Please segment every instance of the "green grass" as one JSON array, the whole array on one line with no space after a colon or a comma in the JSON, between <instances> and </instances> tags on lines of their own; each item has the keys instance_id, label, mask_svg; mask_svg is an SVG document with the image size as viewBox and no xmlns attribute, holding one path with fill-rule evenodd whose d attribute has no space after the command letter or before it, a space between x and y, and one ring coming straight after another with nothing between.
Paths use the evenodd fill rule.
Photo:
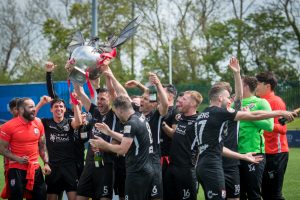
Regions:
<instances>
[{"instance_id":1,"label":"green grass","mask_svg":"<svg viewBox=\"0 0 300 200\"><path fill-rule=\"evenodd\" d=\"M287 200L295 200L300 199L300 194L299 190L300 186L300 148L291 148L290 150L290 154L289 161L287 169L285 176L283 191L284 195ZM2 190L4 182L3 169L3 158L4 157L0 156L0 173L1 171L0 178L0 187ZM197 199L202 200L204 199L202 188L200 186L200 188Z\"/></svg>"},{"instance_id":2,"label":"green grass","mask_svg":"<svg viewBox=\"0 0 300 200\"><path fill-rule=\"evenodd\" d=\"M298 117L292 122L287 124L288 130L300 130L300 117Z\"/></svg>"}]
</instances>

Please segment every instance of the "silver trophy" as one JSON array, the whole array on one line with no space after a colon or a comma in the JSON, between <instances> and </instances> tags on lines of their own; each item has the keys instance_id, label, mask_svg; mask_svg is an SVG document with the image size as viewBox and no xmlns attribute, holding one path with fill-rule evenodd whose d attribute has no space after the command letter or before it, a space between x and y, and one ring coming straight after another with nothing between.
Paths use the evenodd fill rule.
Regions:
<instances>
[{"instance_id":1,"label":"silver trophy","mask_svg":"<svg viewBox=\"0 0 300 200\"><path fill-rule=\"evenodd\" d=\"M75 61L73 70L70 71L69 78L70 80L77 83L82 86L86 81L87 72L88 72L88 76L90 79L94 79L98 78L101 74L100 70L97 68L100 57L100 53L96 51L94 47L84 45L86 46L81 46L76 48L71 55L70 59Z\"/></svg>"},{"instance_id":2,"label":"silver trophy","mask_svg":"<svg viewBox=\"0 0 300 200\"><path fill-rule=\"evenodd\" d=\"M87 78L92 79L98 78L101 74L101 66L106 59L111 59L116 57L116 48L124 43L129 39L136 33L138 25L140 24L141 20L137 20L140 18L137 17L129 23L121 32L118 36L110 36L105 44L98 44L98 38L91 39L89 43L85 45L85 41L80 31L78 31L73 35L72 40L68 47L68 51L70 52L70 56L69 63L74 66L69 72L69 79L73 82L77 83L82 86L86 82Z\"/></svg>"}]
</instances>

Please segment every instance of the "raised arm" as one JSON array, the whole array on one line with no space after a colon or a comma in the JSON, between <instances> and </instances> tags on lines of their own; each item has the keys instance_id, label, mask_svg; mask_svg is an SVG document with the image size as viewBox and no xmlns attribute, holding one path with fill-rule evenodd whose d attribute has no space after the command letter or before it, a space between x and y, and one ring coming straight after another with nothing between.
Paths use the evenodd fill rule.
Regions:
<instances>
[{"instance_id":1,"label":"raised arm","mask_svg":"<svg viewBox=\"0 0 300 200\"><path fill-rule=\"evenodd\" d=\"M137 88L141 90L143 94L144 93L147 92L149 89L145 86L139 82L135 80L130 80L125 83L125 88Z\"/></svg>"},{"instance_id":2,"label":"raised arm","mask_svg":"<svg viewBox=\"0 0 300 200\"><path fill-rule=\"evenodd\" d=\"M36 117L41 107L48 103L52 101L52 98L48 96L45 95L41 97L39 102L36 106L35 113L35 115Z\"/></svg>"},{"instance_id":3,"label":"raised arm","mask_svg":"<svg viewBox=\"0 0 300 200\"><path fill-rule=\"evenodd\" d=\"M89 111L91 106L91 101L87 95L85 93L83 87L78 85L77 83L73 83L74 89L77 95L77 97L82 103L82 104L86 111Z\"/></svg>"},{"instance_id":4,"label":"raised arm","mask_svg":"<svg viewBox=\"0 0 300 200\"><path fill-rule=\"evenodd\" d=\"M243 97L243 88L242 81L240 73L240 69L239 62L236 57L232 57L230 60L229 66L228 66L233 73L234 74L235 90L235 100L241 100Z\"/></svg>"},{"instance_id":5,"label":"raised arm","mask_svg":"<svg viewBox=\"0 0 300 200\"><path fill-rule=\"evenodd\" d=\"M117 96L117 94L115 89L114 88L111 78L107 77L106 80L106 86L110 95L113 101Z\"/></svg>"},{"instance_id":6,"label":"raised arm","mask_svg":"<svg viewBox=\"0 0 300 200\"><path fill-rule=\"evenodd\" d=\"M82 124L81 109L80 111L79 105L73 105L74 111L74 118L72 118L72 120L71 125L73 129L78 129Z\"/></svg>"},{"instance_id":7,"label":"raised arm","mask_svg":"<svg viewBox=\"0 0 300 200\"><path fill-rule=\"evenodd\" d=\"M106 68L108 69L103 72L103 73L106 77L106 78L110 79L112 85L115 91L117 96L121 96L121 95L130 97L129 96L126 90L119 82L115 77L113 73L110 69L111 68Z\"/></svg>"},{"instance_id":8,"label":"raised arm","mask_svg":"<svg viewBox=\"0 0 300 200\"><path fill-rule=\"evenodd\" d=\"M159 102L158 109L160 113L161 116L165 116L167 114L168 110L168 101L166 92L163 87L159 79L155 73L151 73L150 71L149 76L149 82L154 85L156 86L157 92L159 98Z\"/></svg>"},{"instance_id":9,"label":"raised arm","mask_svg":"<svg viewBox=\"0 0 300 200\"><path fill-rule=\"evenodd\" d=\"M49 95L52 99L57 98L58 98L57 94L55 93L54 86L52 78L52 73L55 68L58 65L56 65L52 62L48 62L50 61L46 62L45 66L46 76L46 82L48 94L48 97Z\"/></svg>"}]
</instances>

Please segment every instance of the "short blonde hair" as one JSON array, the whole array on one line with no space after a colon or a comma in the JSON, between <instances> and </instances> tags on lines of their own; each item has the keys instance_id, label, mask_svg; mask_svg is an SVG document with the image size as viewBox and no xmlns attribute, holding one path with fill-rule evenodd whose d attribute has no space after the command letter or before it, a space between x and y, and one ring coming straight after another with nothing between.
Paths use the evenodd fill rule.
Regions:
<instances>
[{"instance_id":1,"label":"short blonde hair","mask_svg":"<svg viewBox=\"0 0 300 200\"><path fill-rule=\"evenodd\" d=\"M222 81L220 82L215 83L212 87L224 87L224 89L225 89L230 93L232 93L232 86L231 88L230 83Z\"/></svg>"},{"instance_id":2,"label":"short blonde hair","mask_svg":"<svg viewBox=\"0 0 300 200\"><path fill-rule=\"evenodd\" d=\"M185 91L184 94L188 94L195 100L197 105L196 105L197 107L202 103L203 99L202 95L197 91L193 90L188 90L190 91Z\"/></svg>"}]
</instances>

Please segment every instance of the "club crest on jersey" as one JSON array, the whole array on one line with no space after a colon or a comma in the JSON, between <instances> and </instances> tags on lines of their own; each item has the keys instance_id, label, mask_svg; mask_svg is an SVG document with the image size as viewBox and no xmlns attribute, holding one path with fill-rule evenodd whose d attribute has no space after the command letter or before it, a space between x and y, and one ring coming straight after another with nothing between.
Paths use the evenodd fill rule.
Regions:
<instances>
[{"instance_id":1,"label":"club crest on jersey","mask_svg":"<svg viewBox=\"0 0 300 200\"><path fill-rule=\"evenodd\" d=\"M15 179L11 179L10 181L10 185L13 186L15 186L15 182L16 184Z\"/></svg>"},{"instance_id":2,"label":"club crest on jersey","mask_svg":"<svg viewBox=\"0 0 300 200\"><path fill-rule=\"evenodd\" d=\"M255 107L255 104L254 103L250 103L248 106L250 110Z\"/></svg>"},{"instance_id":3,"label":"club crest on jersey","mask_svg":"<svg viewBox=\"0 0 300 200\"><path fill-rule=\"evenodd\" d=\"M34 128L34 134L37 135L40 133L40 132L38 128Z\"/></svg>"},{"instance_id":4,"label":"club crest on jersey","mask_svg":"<svg viewBox=\"0 0 300 200\"><path fill-rule=\"evenodd\" d=\"M65 131L69 131L70 129L70 127L68 123L67 125L63 126L63 130Z\"/></svg>"},{"instance_id":5,"label":"club crest on jersey","mask_svg":"<svg viewBox=\"0 0 300 200\"><path fill-rule=\"evenodd\" d=\"M181 114L176 114L175 118L177 122L178 121L179 121L181 117Z\"/></svg>"},{"instance_id":6,"label":"club crest on jersey","mask_svg":"<svg viewBox=\"0 0 300 200\"><path fill-rule=\"evenodd\" d=\"M125 126L124 127L124 135L126 133L130 133L131 131L131 125L127 125Z\"/></svg>"}]
</instances>

